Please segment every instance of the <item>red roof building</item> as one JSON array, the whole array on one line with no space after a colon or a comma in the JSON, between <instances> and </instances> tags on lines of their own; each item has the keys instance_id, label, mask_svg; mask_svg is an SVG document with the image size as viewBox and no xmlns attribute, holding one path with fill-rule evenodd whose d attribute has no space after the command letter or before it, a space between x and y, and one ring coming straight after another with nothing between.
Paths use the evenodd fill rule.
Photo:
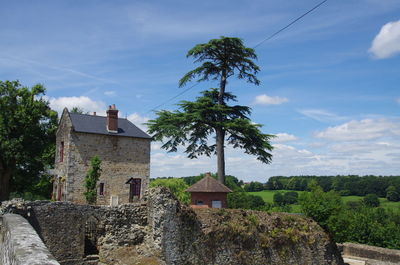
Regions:
<instances>
[{"instance_id":1,"label":"red roof building","mask_svg":"<svg viewBox=\"0 0 400 265\"><path fill-rule=\"evenodd\" d=\"M232 192L233 191L215 179L208 173L204 178L199 181L188 188L186 191L191 193L191 204L193 208L227 208L227 193Z\"/></svg>"}]
</instances>

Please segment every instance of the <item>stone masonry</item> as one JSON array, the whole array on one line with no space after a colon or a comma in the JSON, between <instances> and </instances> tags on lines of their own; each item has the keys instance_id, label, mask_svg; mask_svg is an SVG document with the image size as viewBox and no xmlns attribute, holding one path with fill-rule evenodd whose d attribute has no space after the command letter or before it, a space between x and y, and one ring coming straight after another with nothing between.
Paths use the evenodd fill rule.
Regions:
<instances>
[{"instance_id":1,"label":"stone masonry","mask_svg":"<svg viewBox=\"0 0 400 265\"><path fill-rule=\"evenodd\" d=\"M283 265L344 265L337 247L319 225L305 217L287 214L225 209L200 209L194 210L187 206L181 205L173 195L165 188L150 189L142 202L120 205L116 207L83 205L79 205L68 202L48 202L44 201L26 202L4 202L0 208L0 212L21 214L30 222L55 258L63 265L84 265L88 264L109 265L154 265L159 264L184 265L256 265L260 264ZM88 262L88 258L94 255L98 257L97 261Z\"/></svg>"},{"instance_id":2,"label":"stone masonry","mask_svg":"<svg viewBox=\"0 0 400 265\"><path fill-rule=\"evenodd\" d=\"M103 134L89 133L76 131L67 108L62 115L57 133L56 147L57 146L55 169L55 178L53 196L54 199L82 204L86 202L84 195L85 190L84 179L90 165L90 161L93 156L98 155L102 161L102 172L98 184L102 183L103 187L103 195L100 194L100 185L98 188L98 204L109 205L111 196L118 197L118 203L128 203L129 199L130 185L125 183L131 178L141 179L141 193L147 190L149 182L150 160L150 137L146 138L121 136L117 133ZM101 117L93 117L95 120Z\"/></svg>"}]
</instances>

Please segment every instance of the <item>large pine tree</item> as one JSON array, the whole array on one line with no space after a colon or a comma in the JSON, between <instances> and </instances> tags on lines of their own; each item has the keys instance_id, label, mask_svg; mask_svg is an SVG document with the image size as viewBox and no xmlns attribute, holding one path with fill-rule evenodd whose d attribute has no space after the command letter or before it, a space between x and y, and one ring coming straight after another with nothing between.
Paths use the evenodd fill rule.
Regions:
<instances>
[{"instance_id":1,"label":"large pine tree","mask_svg":"<svg viewBox=\"0 0 400 265\"><path fill-rule=\"evenodd\" d=\"M224 150L226 142L236 148L243 148L247 154L256 155L259 160L265 163L270 163L272 156L269 152L273 149L268 140L274 135L263 134L260 130L260 125L251 123L249 116L251 108L244 106L228 106L226 101L235 100L236 96L226 92L227 79L234 76L240 79L244 79L248 82L259 86L260 81L256 78L259 68L252 60L257 58L253 49L245 47L241 39L237 38L223 37L217 39L213 39L204 44L198 44L188 52L187 57L195 57L195 63L203 63L199 67L187 73L180 81L180 87L197 78L198 82L213 80L219 81L219 88L205 91L195 102L184 101L179 104L181 109L174 112L166 111L158 111L156 119L149 121L149 132L154 134L154 140L166 140L162 148L172 151L177 151L177 146L188 144L185 151L189 158L195 158L199 155L205 155L209 156L214 152L217 156L218 179L221 183L225 183L225 157ZM216 144L208 144L208 137L215 134Z\"/></svg>"}]
</instances>

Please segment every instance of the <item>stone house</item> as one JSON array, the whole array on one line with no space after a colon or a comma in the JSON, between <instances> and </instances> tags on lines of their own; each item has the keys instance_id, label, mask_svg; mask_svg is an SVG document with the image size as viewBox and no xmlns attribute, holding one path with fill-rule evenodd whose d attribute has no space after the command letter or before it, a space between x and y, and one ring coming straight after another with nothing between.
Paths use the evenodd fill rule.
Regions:
<instances>
[{"instance_id":1,"label":"stone house","mask_svg":"<svg viewBox=\"0 0 400 265\"><path fill-rule=\"evenodd\" d=\"M215 179L208 173L205 177L191 186L184 191L191 193L191 207L196 208L227 208L227 194L233 191Z\"/></svg>"},{"instance_id":2,"label":"stone house","mask_svg":"<svg viewBox=\"0 0 400 265\"><path fill-rule=\"evenodd\" d=\"M53 200L68 201L82 204L86 203L84 179L89 168L92 157L98 155L102 161L101 166L102 170L97 189L97 204L106 205L116 205L140 200L144 191L148 189L150 168L150 147L151 137L126 119L118 118L118 111L113 104L107 111L107 116L90 115L86 114L71 113L65 108L62 114L56 136L56 152L53 191Z\"/></svg>"}]
</instances>

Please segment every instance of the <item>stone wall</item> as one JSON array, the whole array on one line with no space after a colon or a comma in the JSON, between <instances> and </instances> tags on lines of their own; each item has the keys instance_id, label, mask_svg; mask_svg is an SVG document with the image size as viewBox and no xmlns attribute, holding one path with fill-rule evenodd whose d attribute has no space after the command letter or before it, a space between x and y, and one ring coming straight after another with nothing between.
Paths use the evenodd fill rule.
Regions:
<instances>
[{"instance_id":1,"label":"stone wall","mask_svg":"<svg viewBox=\"0 0 400 265\"><path fill-rule=\"evenodd\" d=\"M383 265L391 265L400 264L400 250L389 249L372 246L360 244L350 243L346 243L342 244L338 244L339 248L341 251L343 256L360 258L366 261L366 264Z\"/></svg>"},{"instance_id":2,"label":"stone wall","mask_svg":"<svg viewBox=\"0 0 400 265\"><path fill-rule=\"evenodd\" d=\"M318 224L311 220L301 216L279 213L272 214L264 212L222 209L199 209L193 210L178 203L174 200L171 194L164 192L149 194L149 225L152 229L154 242L161 252L162 258L167 264L185 264L189 265L220 264L240 265L253 264L290 265L288 264L307 265L344 264L341 256L336 246Z\"/></svg>"},{"instance_id":3,"label":"stone wall","mask_svg":"<svg viewBox=\"0 0 400 265\"><path fill-rule=\"evenodd\" d=\"M121 205L117 207L104 207L85 205L79 205L67 202L50 202L46 201L24 202L13 201L9 203L3 203L3 211L17 213L25 217L32 225L56 259L63 265L70 264L84 264L85 257L90 255L99 254L101 259L103 247L106 251L110 245L116 248L123 246L134 246L143 242L147 223L147 209L144 205L138 204L131 204ZM97 249L89 249L94 246Z\"/></svg>"},{"instance_id":4,"label":"stone wall","mask_svg":"<svg viewBox=\"0 0 400 265\"><path fill-rule=\"evenodd\" d=\"M41 240L36 232L28 222L22 216L14 214L6 214L0 218L1 219L0 230L0 264L5 265L60 265L51 254Z\"/></svg>"},{"instance_id":5,"label":"stone wall","mask_svg":"<svg viewBox=\"0 0 400 265\"><path fill-rule=\"evenodd\" d=\"M60 128L57 133L57 150L55 170L63 181L59 184L63 186L65 200L81 204L86 203L84 195L85 190L84 179L90 165L90 161L93 156L98 155L102 161L102 172L98 183L104 183L104 195L98 195L98 204L103 205L109 205L111 196L118 196L118 203L128 203L129 197L129 184L125 184L130 177L142 179L141 187L142 193L148 189L150 168L150 139L126 137L75 132L71 129L72 125L68 115L63 113L63 117L60 123ZM60 163L60 155L59 153L61 141L64 141L64 161Z\"/></svg>"},{"instance_id":6,"label":"stone wall","mask_svg":"<svg viewBox=\"0 0 400 265\"><path fill-rule=\"evenodd\" d=\"M202 209L194 210L187 206L181 205L171 193L165 188L150 189L142 204L128 204L115 207L80 205L64 202L9 202L2 205L3 212L13 212L25 216L36 230L51 252L63 265L72 264L85 264L85 257L96 252L101 264L149 265L156 264L179 264L196 265L213 264L248 265L267 264L277 265L302 264L306 265L344 264L335 245L316 223L304 217L278 213L274 214L263 212L222 209Z\"/></svg>"}]
</instances>

